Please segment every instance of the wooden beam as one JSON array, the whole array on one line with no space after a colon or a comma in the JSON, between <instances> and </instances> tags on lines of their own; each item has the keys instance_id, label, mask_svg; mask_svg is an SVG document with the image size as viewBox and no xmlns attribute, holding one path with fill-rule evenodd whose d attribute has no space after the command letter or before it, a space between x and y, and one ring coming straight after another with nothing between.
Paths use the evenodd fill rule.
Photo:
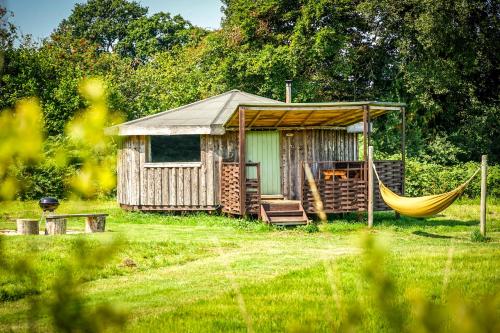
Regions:
<instances>
[{"instance_id":1,"label":"wooden beam","mask_svg":"<svg viewBox=\"0 0 500 333\"><path fill-rule=\"evenodd\" d=\"M302 122L301 125L301 126L305 126L304 125L310 118L314 113L314 111L311 111Z\"/></svg>"},{"instance_id":2,"label":"wooden beam","mask_svg":"<svg viewBox=\"0 0 500 333\"><path fill-rule=\"evenodd\" d=\"M278 127L283 121L287 115L288 114L287 111L284 111L283 115L281 116L274 126L274 127Z\"/></svg>"},{"instance_id":3,"label":"wooden beam","mask_svg":"<svg viewBox=\"0 0 500 333\"><path fill-rule=\"evenodd\" d=\"M238 114L239 112L239 141L238 139L239 145L239 177L240 185L239 183L240 195L240 214L245 216L246 210L246 165L245 142L245 108L239 107Z\"/></svg>"},{"instance_id":4,"label":"wooden beam","mask_svg":"<svg viewBox=\"0 0 500 333\"><path fill-rule=\"evenodd\" d=\"M288 111L293 112L316 111L328 111L351 110L353 111L358 110L362 110L363 106L358 105L352 106L334 106L314 105L314 103L308 104L310 105L305 104L301 105L294 104L292 105L284 103L277 103L270 106L243 106L249 111Z\"/></svg>"},{"instance_id":5,"label":"wooden beam","mask_svg":"<svg viewBox=\"0 0 500 333\"><path fill-rule=\"evenodd\" d=\"M262 130L280 130L278 131L285 130L309 130L313 129L322 130L346 130L346 127L340 126L285 126L281 127L267 126L259 126L258 128ZM238 130L238 128L232 127L226 129L227 132L233 132Z\"/></svg>"},{"instance_id":6,"label":"wooden beam","mask_svg":"<svg viewBox=\"0 0 500 333\"><path fill-rule=\"evenodd\" d=\"M336 120L341 119L345 116L343 115L338 115L336 116L331 118L324 122L319 125L321 126L325 126Z\"/></svg>"},{"instance_id":7,"label":"wooden beam","mask_svg":"<svg viewBox=\"0 0 500 333\"><path fill-rule=\"evenodd\" d=\"M262 113L262 111L258 111L247 127L247 128L251 128L253 125L259 118Z\"/></svg>"}]
</instances>

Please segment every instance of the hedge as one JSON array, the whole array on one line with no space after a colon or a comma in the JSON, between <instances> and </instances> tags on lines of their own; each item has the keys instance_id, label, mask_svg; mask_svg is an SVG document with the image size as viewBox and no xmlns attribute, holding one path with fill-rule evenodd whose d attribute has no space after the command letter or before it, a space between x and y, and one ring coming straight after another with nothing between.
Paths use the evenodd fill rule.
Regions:
<instances>
[{"instance_id":1,"label":"hedge","mask_svg":"<svg viewBox=\"0 0 500 333\"><path fill-rule=\"evenodd\" d=\"M405 191L407 196L419 196L432 194L436 194L449 191L455 188L464 182L480 167L480 163L472 162L463 163L450 166L444 166L436 164L419 162L413 159L408 159L406 165L406 174ZM493 165L488 167L488 177L487 181L488 195L494 197L500 197L500 165ZM480 173L478 173L465 190L464 196L471 198L476 198L480 196Z\"/></svg>"}]
</instances>

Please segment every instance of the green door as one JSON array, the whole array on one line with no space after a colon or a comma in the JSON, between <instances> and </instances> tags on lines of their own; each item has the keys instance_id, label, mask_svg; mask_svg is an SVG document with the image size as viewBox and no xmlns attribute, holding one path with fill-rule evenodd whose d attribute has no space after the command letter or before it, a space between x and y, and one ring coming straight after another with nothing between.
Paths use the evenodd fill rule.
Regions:
<instances>
[{"instance_id":1,"label":"green door","mask_svg":"<svg viewBox=\"0 0 500 333\"><path fill-rule=\"evenodd\" d=\"M268 195L274 195L281 194L280 162L279 149L279 133L276 131L248 131L246 134L246 150L247 162L260 162L261 190L261 194ZM255 177L255 168L248 167L247 172L249 178Z\"/></svg>"}]
</instances>

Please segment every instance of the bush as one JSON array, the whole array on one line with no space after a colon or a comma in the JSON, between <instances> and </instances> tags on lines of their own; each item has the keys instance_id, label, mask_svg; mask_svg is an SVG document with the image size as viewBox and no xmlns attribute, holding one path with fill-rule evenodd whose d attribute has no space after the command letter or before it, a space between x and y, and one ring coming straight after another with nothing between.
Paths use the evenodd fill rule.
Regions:
<instances>
[{"instance_id":1,"label":"bush","mask_svg":"<svg viewBox=\"0 0 500 333\"><path fill-rule=\"evenodd\" d=\"M52 196L60 199L66 197L69 189L66 181L76 170L74 166L60 167L46 162L39 165L33 166L22 166L16 170L16 177L22 186L18 195L19 199L24 200L37 200L45 196Z\"/></svg>"},{"instance_id":2,"label":"bush","mask_svg":"<svg viewBox=\"0 0 500 333\"><path fill-rule=\"evenodd\" d=\"M414 159L408 159L406 165L406 172L405 191L407 196L418 196L434 194L446 192L452 190L464 182L480 167L480 163L472 162L461 163L450 166L446 166L430 163L420 162ZM488 195L494 197L500 197L500 165L493 165L488 167L488 178L487 183L488 191ZM469 184L464 192L464 196L471 198L476 198L480 196L480 172Z\"/></svg>"},{"instance_id":3,"label":"bush","mask_svg":"<svg viewBox=\"0 0 500 333\"><path fill-rule=\"evenodd\" d=\"M319 232L319 230L318 226L314 223L310 223L304 226L298 226L296 229L300 231L302 231L306 233L314 233Z\"/></svg>"},{"instance_id":4,"label":"bush","mask_svg":"<svg viewBox=\"0 0 500 333\"><path fill-rule=\"evenodd\" d=\"M471 234L470 238L472 242L485 242L489 239L487 237L482 235L478 229L475 229Z\"/></svg>"}]
</instances>

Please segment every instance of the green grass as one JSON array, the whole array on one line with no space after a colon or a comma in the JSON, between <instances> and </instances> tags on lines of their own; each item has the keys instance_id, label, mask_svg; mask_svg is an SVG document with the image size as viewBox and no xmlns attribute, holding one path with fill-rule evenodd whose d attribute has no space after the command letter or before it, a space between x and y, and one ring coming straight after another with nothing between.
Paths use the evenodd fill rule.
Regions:
<instances>
[{"instance_id":1,"label":"green grass","mask_svg":"<svg viewBox=\"0 0 500 333\"><path fill-rule=\"evenodd\" d=\"M26 311L30 294L39 293L39 297L49 297L52 282L58 275L63 264L72 261L80 239L88 240L89 249L119 239L116 250L105 264L88 273L82 272L85 280L82 286L88 308L106 302L129 313L125 330L145 332L244 331L249 327L258 332L297 330L329 331L344 327L347 315L353 308L362 319L358 328L362 331L390 331L390 325L383 317L371 291L374 287L364 276L364 257L360 242L367 232L365 223L355 215L333 216L329 225L319 225L319 231L306 228L290 229L275 229L253 221L201 214L187 215L128 213L117 208L115 202L69 202L61 203L57 213L108 212L107 233L90 235L36 236L2 236L5 260L11 260L21 254L27 255L38 276L36 285L25 284L7 275L0 276L0 288L3 299L0 303L0 331L26 331ZM440 216L427 219L394 218L394 213L380 213L375 216L375 228L369 232L385 250L385 264L380 267L395 282L395 300L404 314L412 313L408 301L415 292L436 305L446 304L454 297L474 305L481 305L485 297L499 294L500 260L500 201L490 200L488 215L488 239L484 242L472 242L471 233L478 228L478 201L462 200L453 205ZM0 203L0 229L15 229L15 217L37 217L41 212L34 202ZM42 310L38 328L42 331L52 331L46 312ZM69 229L83 230L84 220L69 220ZM122 264L126 258L136 264L132 268ZM500 311L496 302L492 310L498 315ZM412 315L405 317L406 324L412 320Z\"/></svg>"}]
</instances>

